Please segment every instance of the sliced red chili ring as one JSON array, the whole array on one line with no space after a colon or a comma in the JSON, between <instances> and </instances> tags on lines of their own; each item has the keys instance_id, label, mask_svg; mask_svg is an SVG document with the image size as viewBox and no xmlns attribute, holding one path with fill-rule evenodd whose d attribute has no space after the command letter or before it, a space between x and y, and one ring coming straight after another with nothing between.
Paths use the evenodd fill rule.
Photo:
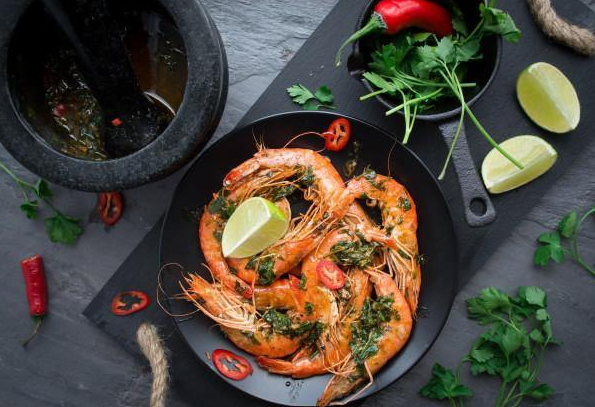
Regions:
<instances>
[{"instance_id":1,"label":"sliced red chili ring","mask_svg":"<svg viewBox=\"0 0 595 407\"><path fill-rule=\"evenodd\" d=\"M148 307L150 300L149 296L145 292L135 290L120 293L113 298L111 305L111 310L113 314L120 316L125 316L142 310Z\"/></svg>"},{"instance_id":2,"label":"sliced red chili ring","mask_svg":"<svg viewBox=\"0 0 595 407\"><path fill-rule=\"evenodd\" d=\"M345 283L345 276L343 272L334 262L327 260L321 260L317 263L316 270L318 278L322 281L324 285L330 289L334 290L339 289L343 287Z\"/></svg>"},{"instance_id":3,"label":"sliced red chili ring","mask_svg":"<svg viewBox=\"0 0 595 407\"><path fill-rule=\"evenodd\" d=\"M242 380L253 373L253 369L252 366L248 360L225 349L215 349L212 354L212 359L218 371L224 376L233 380Z\"/></svg>"},{"instance_id":4,"label":"sliced red chili ring","mask_svg":"<svg viewBox=\"0 0 595 407\"><path fill-rule=\"evenodd\" d=\"M101 218L104 223L111 226L117 223L120 218L122 214L123 208L123 198L121 192L103 192L99 194L98 201L98 210Z\"/></svg>"},{"instance_id":5,"label":"sliced red chili ring","mask_svg":"<svg viewBox=\"0 0 595 407\"><path fill-rule=\"evenodd\" d=\"M351 129L350 128L350 124L348 120L344 118L338 118L331 123L327 131L322 134L325 139L325 149L329 151L339 151L343 149L347 144L350 138Z\"/></svg>"},{"instance_id":6,"label":"sliced red chili ring","mask_svg":"<svg viewBox=\"0 0 595 407\"><path fill-rule=\"evenodd\" d=\"M112 125L116 127L120 126L122 124L122 120L118 118L114 118L111 122Z\"/></svg>"}]
</instances>

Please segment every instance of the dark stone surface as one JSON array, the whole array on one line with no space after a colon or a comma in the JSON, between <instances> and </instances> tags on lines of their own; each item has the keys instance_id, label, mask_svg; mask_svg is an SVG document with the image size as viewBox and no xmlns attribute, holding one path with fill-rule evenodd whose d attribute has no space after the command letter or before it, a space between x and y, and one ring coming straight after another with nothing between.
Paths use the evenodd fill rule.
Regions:
<instances>
[{"instance_id":1,"label":"dark stone surface","mask_svg":"<svg viewBox=\"0 0 595 407\"><path fill-rule=\"evenodd\" d=\"M27 221L18 210L20 195L6 176L0 176L0 257L2 261L0 278L0 406L147 406L150 383L150 374L123 349L84 318L80 313L163 212L181 172L166 180L126 192L127 210L116 228L107 231L94 216L95 195L55 188L57 204L67 212L85 219L86 233L74 248L50 244L40 222ZM593 338L595 334L595 301L592 294L593 278L571 263L544 270L533 267L531 261L535 237L554 224L570 208L584 209L595 202L595 142L590 145L574 157L574 165L561 177L554 180L547 194L534 197L536 206L516 224L510 226L512 233L477 272L457 298L448 323L436 344L418 366L399 382L366 401L365 405L434 405L416 396L418 389L427 379L434 360L453 367L467 350L481 328L467 321L463 300L489 284L510 291L522 284L540 285L548 291L554 330L565 343L546 357L542 379L555 387L557 394L546 406L593 406L595 402L589 387L595 374ZM231 129L332 7L336 1L244 1L210 0L205 2L222 33L229 57L231 86L228 104L217 134L223 134ZM31 329L18 262L31 253L40 253L45 257L50 289L51 313L40 335L26 351L18 343ZM479 406L491 405L497 391L494 381L470 378L463 377L474 386L476 396L466 405ZM586 225L581 243L586 259L595 259L595 224L591 221ZM0 159L25 178L32 179L32 175L18 165L5 150L0 149ZM573 133L558 137L592 137L592 130L583 126ZM567 15L577 22L593 24L593 15ZM532 129L525 118L516 124L520 133ZM174 393L169 406L183 406ZM512 90L514 74L502 84ZM533 27L520 27L535 35ZM594 0L583 0L594 9ZM206 405L205 400L196 400L197 405ZM583 111L585 117L593 112Z\"/></svg>"}]
</instances>

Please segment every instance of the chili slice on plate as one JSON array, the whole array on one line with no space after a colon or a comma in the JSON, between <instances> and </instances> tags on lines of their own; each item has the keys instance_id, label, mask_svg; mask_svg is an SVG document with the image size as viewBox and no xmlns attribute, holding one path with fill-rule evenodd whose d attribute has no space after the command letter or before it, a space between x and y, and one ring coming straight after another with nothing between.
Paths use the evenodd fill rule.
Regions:
<instances>
[{"instance_id":1,"label":"chili slice on plate","mask_svg":"<svg viewBox=\"0 0 595 407\"><path fill-rule=\"evenodd\" d=\"M345 276L343 272L334 262L327 260L320 260L317 264L316 268L317 276L328 289L336 290L342 288L345 284Z\"/></svg>"},{"instance_id":2,"label":"chili slice on plate","mask_svg":"<svg viewBox=\"0 0 595 407\"><path fill-rule=\"evenodd\" d=\"M212 352L212 359L218 371L227 378L234 380L242 380L253 373L253 368L249 361L243 357L235 354L230 351L223 349L217 349Z\"/></svg>"},{"instance_id":3,"label":"chili slice on plate","mask_svg":"<svg viewBox=\"0 0 595 407\"><path fill-rule=\"evenodd\" d=\"M327 131L322 134L325 139L325 149L334 152L342 150L347 144L350 138L351 129L350 128L350 124L348 120L344 118L338 118L331 123Z\"/></svg>"},{"instance_id":4,"label":"chili slice on plate","mask_svg":"<svg viewBox=\"0 0 595 407\"><path fill-rule=\"evenodd\" d=\"M120 316L125 316L142 310L148 307L150 300L149 296L145 292L135 290L120 293L113 298L111 305L111 310L113 314Z\"/></svg>"},{"instance_id":5,"label":"chili slice on plate","mask_svg":"<svg viewBox=\"0 0 595 407\"><path fill-rule=\"evenodd\" d=\"M107 225L112 226L117 223L120 218L122 214L123 208L123 198L121 192L103 192L99 194L98 201L98 210L101 218L103 222Z\"/></svg>"}]
</instances>

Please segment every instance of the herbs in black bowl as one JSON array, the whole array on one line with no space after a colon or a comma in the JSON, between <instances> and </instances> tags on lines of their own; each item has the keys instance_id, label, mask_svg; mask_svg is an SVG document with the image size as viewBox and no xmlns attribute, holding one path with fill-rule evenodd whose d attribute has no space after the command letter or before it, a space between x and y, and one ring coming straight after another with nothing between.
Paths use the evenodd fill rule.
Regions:
<instances>
[{"instance_id":1,"label":"herbs in black bowl","mask_svg":"<svg viewBox=\"0 0 595 407\"><path fill-rule=\"evenodd\" d=\"M359 98L364 100L377 96L391 97L396 101L395 106L386 112L388 116L400 111L405 119L405 132L402 140L405 145L408 141L418 115L432 113L436 105L455 101L461 108L458 128L438 179L443 178L455 146L461 133L464 117L468 116L486 140L509 160L519 168L523 168L521 164L502 149L481 124L469 107L465 94L466 90L477 89L480 85L465 79L472 76L471 68L474 63L483 59L483 41L485 37L497 35L512 43L516 43L520 38L520 33L510 15L503 11L494 7L494 1L479 3L479 19L471 30L460 9L453 4L451 8L452 22L452 34L441 36L436 33L410 29L388 36L378 37L370 47L366 47L363 52L369 53L366 70L362 76L375 91Z\"/></svg>"}]
</instances>

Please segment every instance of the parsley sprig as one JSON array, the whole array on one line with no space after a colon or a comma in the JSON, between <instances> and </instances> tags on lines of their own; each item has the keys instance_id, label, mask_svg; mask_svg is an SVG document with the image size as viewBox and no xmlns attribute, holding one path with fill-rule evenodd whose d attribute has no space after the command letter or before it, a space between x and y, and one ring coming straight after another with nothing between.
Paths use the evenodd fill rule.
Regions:
<instances>
[{"instance_id":1,"label":"parsley sprig","mask_svg":"<svg viewBox=\"0 0 595 407\"><path fill-rule=\"evenodd\" d=\"M545 350L548 346L559 343L553 337L550 315L547 310L547 301L546 294L540 287L518 287L517 295L512 297L493 287L483 289L478 296L467 300L468 317L490 328L474 342L468 355L464 357L454 373L438 364L434 365L430 382L419 391L425 397L441 400L448 400L452 407L462 407L465 398L472 396L472 391L460 382L460 367L467 362L473 375L485 374L501 378L501 384L495 404L496 407L515 407L526 397L542 402L555 392L548 384L538 382L538 377Z\"/></svg>"},{"instance_id":2,"label":"parsley sprig","mask_svg":"<svg viewBox=\"0 0 595 407\"><path fill-rule=\"evenodd\" d=\"M53 194L46 180L40 179L34 184L28 182L16 176L7 166L0 162L0 169L2 170L12 178L22 191L24 201L20 206L21 211L26 215L28 219L34 220L38 218L40 207L40 202L43 202L47 207L53 211L53 216L46 217L44 220L45 229L50 241L68 244L74 244L83 231L80 219L74 218L64 214L55 207L51 202Z\"/></svg>"},{"instance_id":3,"label":"parsley sprig","mask_svg":"<svg viewBox=\"0 0 595 407\"><path fill-rule=\"evenodd\" d=\"M402 103L386 112L387 116L402 110L405 122L405 132L402 143L407 143L414 126L417 115L432 108L436 101L447 98L456 98L462 107L458 127L438 179L443 179L455 146L461 133L464 119L467 115L487 141L518 168L524 168L519 162L502 149L481 124L469 107L465 98L464 89L476 87L476 83L463 82L468 62L482 59L481 46L482 39L488 35L499 35L511 42L517 42L520 38L520 33L509 14L493 7L494 0L488 5L487 1L480 5L480 21L470 33L461 12L455 7L453 11L453 35L439 39L434 34L403 32L391 38L391 43L378 43L371 56L372 60L363 76L377 90L361 97L360 101L382 94L400 98Z\"/></svg>"},{"instance_id":4,"label":"parsley sprig","mask_svg":"<svg viewBox=\"0 0 595 407\"><path fill-rule=\"evenodd\" d=\"M313 93L303 85L299 83L297 83L286 89L293 102L298 104L305 110L317 110L320 108L334 109L333 103L334 97L331 90L328 86L324 85L321 86Z\"/></svg>"},{"instance_id":5,"label":"parsley sprig","mask_svg":"<svg viewBox=\"0 0 595 407\"><path fill-rule=\"evenodd\" d=\"M569 256L584 269L595 276L595 265L590 264L581 256L578 239L581 226L588 217L595 214L595 206L583 214L580 219L576 211L572 211L564 216L560 221L556 231L541 234L537 239L538 246L534 254L534 264L541 266L547 266L551 260L557 263L561 263ZM564 245L563 241L567 242Z\"/></svg>"}]
</instances>

